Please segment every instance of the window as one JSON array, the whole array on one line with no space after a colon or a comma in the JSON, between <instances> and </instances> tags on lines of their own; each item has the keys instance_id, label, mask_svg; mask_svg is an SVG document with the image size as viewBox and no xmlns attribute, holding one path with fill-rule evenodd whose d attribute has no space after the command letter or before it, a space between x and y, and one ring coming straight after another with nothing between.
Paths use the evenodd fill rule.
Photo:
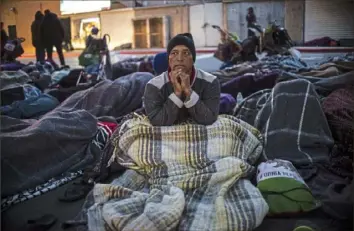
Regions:
<instances>
[{"instance_id":1,"label":"window","mask_svg":"<svg viewBox=\"0 0 354 231\"><path fill-rule=\"evenodd\" d=\"M8 35L10 40L16 39L17 37L17 30L16 25L8 25Z\"/></svg>"},{"instance_id":2,"label":"window","mask_svg":"<svg viewBox=\"0 0 354 231\"><path fill-rule=\"evenodd\" d=\"M163 46L163 22L162 18L151 18L150 20L149 18L150 34L150 47L153 48L162 48Z\"/></svg>"},{"instance_id":3,"label":"window","mask_svg":"<svg viewBox=\"0 0 354 231\"><path fill-rule=\"evenodd\" d=\"M143 20L135 20L134 23L134 34L135 48L148 48L147 43L147 22L144 18Z\"/></svg>"},{"instance_id":4,"label":"window","mask_svg":"<svg viewBox=\"0 0 354 231\"><path fill-rule=\"evenodd\" d=\"M135 48L163 48L163 19L161 18L151 18L147 19L144 19L134 20L134 34Z\"/></svg>"}]
</instances>

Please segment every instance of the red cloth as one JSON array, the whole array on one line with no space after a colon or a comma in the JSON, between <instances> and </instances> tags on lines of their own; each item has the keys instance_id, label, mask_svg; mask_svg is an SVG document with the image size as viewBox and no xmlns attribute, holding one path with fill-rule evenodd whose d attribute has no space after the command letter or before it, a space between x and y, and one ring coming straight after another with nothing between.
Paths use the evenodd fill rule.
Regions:
<instances>
[{"instance_id":1,"label":"red cloth","mask_svg":"<svg viewBox=\"0 0 354 231\"><path fill-rule=\"evenodd\" d=\"M98 126L103 126L108 133L110 137L118 126L118 124L110 122L98 122Z\"/></svg>"},{"instance_id":2,"label":"red cloth","mask_svg":"<svg viewBox=\"0 0 354 231\"><path fill-rule=\"evenodd\" d=\"M338 175L345 177L349 174L352 177L353 169L353 155L354 147L353 143L354 135L354 86L349 86L345 88L333 91L322 103L323 110L325 114L334 139L335 140L336 148L333 149L330 155L331 161L330 166L330 170L334 171Z\"/></svg>"}]
</instances>

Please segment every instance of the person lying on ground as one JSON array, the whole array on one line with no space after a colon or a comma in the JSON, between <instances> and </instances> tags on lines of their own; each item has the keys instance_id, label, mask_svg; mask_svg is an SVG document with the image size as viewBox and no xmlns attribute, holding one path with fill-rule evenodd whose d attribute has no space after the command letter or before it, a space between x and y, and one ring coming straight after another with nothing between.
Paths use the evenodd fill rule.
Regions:
<instances>
[{"instance_id":1,"label":"person lying on ground","mask_svg":"<svg viewBox=\"0 0 354 231\"><path fill-rule=\"evenodd\" d=\"M152 125L157 126L169 126L185 122L190 120L202 125L209 125L215 122L218 116L219 111L220 93L220 85L218 79L212 75L194 67L194 63L196 58L196 52L192 35L188 33L180 34L171 39L167 48L169 67L167 71L149 81L145 89L143 101L146 113Z\"/></svg>"}]
</instances>

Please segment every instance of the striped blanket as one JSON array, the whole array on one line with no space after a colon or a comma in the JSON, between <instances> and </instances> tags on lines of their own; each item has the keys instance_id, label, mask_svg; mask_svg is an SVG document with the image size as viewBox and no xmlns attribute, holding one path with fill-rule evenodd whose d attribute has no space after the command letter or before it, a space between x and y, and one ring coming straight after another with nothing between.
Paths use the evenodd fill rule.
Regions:
<instances>
[{"instance_id":1,"label":"striped blanket","mask_svg":"<svg viewBox=\"0 0 354 231\"><path fill-rule=\"evenodd\" d=\"M147 230L151 231L158 230L164 231L171 230L227 230L250 231L260 225L268 210L268 206L257 188L251 184L249 179L254 172L253 166L259 157L263 149L260 132L246 123L231 116L219 116L218 120L212 125L204 126L193 124L186 124L168 127L153 127L146 117L138 117L125 121L112 137L115 148L114 157L122 165L130 169L122 176L111 184L96 184L93 191L94 203L87 211L88 227L89 231L114 230Z\"/></svg>"}]
</instances>

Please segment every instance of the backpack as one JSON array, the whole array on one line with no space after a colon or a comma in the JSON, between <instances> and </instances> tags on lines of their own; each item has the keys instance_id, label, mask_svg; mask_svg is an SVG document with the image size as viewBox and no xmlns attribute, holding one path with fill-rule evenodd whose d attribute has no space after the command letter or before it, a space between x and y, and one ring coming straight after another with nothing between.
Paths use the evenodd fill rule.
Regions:
<instances>
[{"instance_id":1,"label":"backpack","mask_svg":"<svg viewBox=\"0 0 354 231\"><path fill-rule=\"evenodd\" d=\"M102 38L96 39L92 39L88 47L86 47L79 57L79 65L86 67L95 64L100 64L101 60L101 52L109 50L108 49L108 43L110 39L109 35L105 34ZM109 39L107 43L107 38Z\"/></svg>"}]
</instances>

